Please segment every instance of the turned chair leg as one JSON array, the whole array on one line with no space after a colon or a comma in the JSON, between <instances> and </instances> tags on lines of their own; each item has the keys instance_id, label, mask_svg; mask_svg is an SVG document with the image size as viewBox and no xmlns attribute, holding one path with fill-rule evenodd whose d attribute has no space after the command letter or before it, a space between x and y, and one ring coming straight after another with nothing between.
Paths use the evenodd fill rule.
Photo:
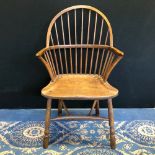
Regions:
<instances>
[{"instance_id":1,"label":"turned chair leg","mask_svg":"<svg viewBox=\"0 0 155 155\"><path fill-rule=\"evenodd\" d=\"M45 128L44 135L43 144L43 148L46 148L44 149L48 148L49 138L49 130L50 122L51 108L52 101L53 100L49 99L48 98L47 103L46 115L45 120Z\"/></svg>"},{"instance_id":2,"label":"turned chair leg","mask_svg":"<svg viewBox=\"0 0 155 155\"><path fill-rule=\"evenodd\" d=\"M114 128L114 121L113 110L112 99L108 99L108 116L109 120L110 132L110 143L111 149L115 149L116 147L115 131Z\"/></svg>"},{"instance_id":3,"label":"turned chair leg","mask_svg":"<svg viewBox=\"0 0 155 155\"><path fill-rule=\"evenodd\" d=\"M62 116L62 103L60 99L58 102L58 115L59 117Z\"/></svg>"}]
</instances>

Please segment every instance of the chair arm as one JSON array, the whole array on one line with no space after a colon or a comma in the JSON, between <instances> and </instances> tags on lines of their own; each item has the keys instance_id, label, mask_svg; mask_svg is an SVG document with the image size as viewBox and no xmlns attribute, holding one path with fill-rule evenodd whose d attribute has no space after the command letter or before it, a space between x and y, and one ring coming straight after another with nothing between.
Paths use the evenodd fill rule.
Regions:
<instances>
[{"instance_id":1,"label":"chair arm","mask_svg":"<svg viewBox=\"0 0 155 155\"><path fill-rule=\"evenodd\" d=\"M110 74L114 68L123 57L124 55L124 53L118 49L114 47L109 46L105 45L108 46L105 48L109 49L109 50L114 52L117 56L117 58L111 63L110 68L109 66L107 72L103 77L105 80L105 82L108 78Z\"/></svg>"},{"instance_id":2,"label":"chair arm","mask_svg":"<svg viewBox=\"0 0 155 155\"><path fill-rule=\"evenodd\" d=\"M50 66L49 62L46 61L42 56L44 53L45 52L51 48L48 47L46 47L42 49L36 53L36 55L41 62L43 63L47 70L52 81L54 81L56 77L56 75L53 70L54 69Z\"/></svg>"},{"instance_id":3,"label":"chair arm","mask_svg":"<svg viewBox=\"0 0 155 155\"><path fill-rule=\"evenodd\" d=\"M65 48L94 48L92 47L97 48L105 48L111 50L117 54L117 55L122 56L124 55L124 53L118 49L114 47L112 47L108 45L88 45L90 44L86 45L85 44L81 45L80 44L78 45L58 45L46 47L37 52L36 55L38 58L40 56L45 52L50 49Z\"/></svg>"},{"instance_id":4,"label":"chair arm","mask_svg":"<svg viewBox=\"0 0 155 155\"><path fill-rule=\"evenodd\" d=\"M87 44L79 44L75 45L57 45L46 47L37 52L36 55L41 61L45 66L48 71L48 73L49 73L52 80L54 81L54 80L56 76L57 75L53 72L54 70L54 66L51 68L50 64L45 60L42 56L46 51L58 49L65 48L103 48L108 50L112 52L117 55L117 57L111 65L106 69L106 74L104 75L103 76L105 80L107 80L111 72L118 62L123 58L124 54L123 52L116 48L108 45L103 45Z\"/></svg>"},{"instance_id":5,"label":"chair arm","mask_svg":"<svg viewBox=\"0 0 155 155\"><path fill-rule=\"evenodd\" d=\"M106 45L105 46L106 48L113 51L119 56L124 56L124 52L123 52L120 50L114 47L113 47Z\"/></svg>"},{"instance_id":6,"label":"chair arm","mask_svg":"<svg viewBox=\"0 0 155 155\"><path fill-rule=\"evenodd\" d=\"M41 57L45 51L46 52L49 48L50 49L49 47L46 47L42 49L36 53L37 58L38 57Z\"/></svg>"}]
</instances>

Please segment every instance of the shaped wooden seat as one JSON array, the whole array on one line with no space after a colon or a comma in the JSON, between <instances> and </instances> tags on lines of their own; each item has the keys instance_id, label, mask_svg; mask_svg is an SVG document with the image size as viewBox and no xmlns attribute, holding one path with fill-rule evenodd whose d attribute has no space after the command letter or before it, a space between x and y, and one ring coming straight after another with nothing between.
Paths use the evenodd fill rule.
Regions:
<instances>
[{"instance_id":1,"label":"shaped wooden seat","mask_svg":"<svg viewBox=\"0 0 155 155\"><path fill-rule=\"evenodd\" d=\"M112 149L116 148L114 125L112 98L118 96L118 90L110 85L108 81L110 74L116 65L123 57L124 53L113 46L113 36L112 29L110 23L107 18L102 12L95 8L90 6L82 5L77 5L65 9L58 13L52 20L49 26L47 33L46 43L46 47L39 51L36 55L39 58L46 68L50 76L51 80L47 86L42 89L41 94L47 98L47 105L45 123L45 134L43 143L43 147L46 148L48 147L49 137L50 115L51 113L52 99L58 99L58 114L59 118L54 120L63 119L62 114L62 108L64 108L68 116L64 118L65 120L71 118L71 120L78 118L70 116L69 112L63 100L71 100L75 99L76 100L87 99L94 100L91 110L88 115L91 115L93 109L95 109L97 117L95 117L96 119L100 119L106 120L99 116L99 100L107 99L108 107L108 118L110 129L110 145ZM94 121L94 116L88 116L86 117L81 117L78 119L90 119Z\"/></svg>"},{"instance_id":2,"label":"shaped wooden seat","mask_svg":"<svg viewBox=\"0 0 155 155\"><path fill-rule=\"evenodd\" d=\"M41 92L43 96L47 97L45 98L60 99L92 99L94 100L99 99L103 99L112 98L118 95L118 90L110 85L108 82L104 82L102 78L103 77L101 77L97 75L85 75L73 74L69 74L67 75L60 75L54 82L50 82L45 88L43 88Z\"/></svg>"}]
</instances>

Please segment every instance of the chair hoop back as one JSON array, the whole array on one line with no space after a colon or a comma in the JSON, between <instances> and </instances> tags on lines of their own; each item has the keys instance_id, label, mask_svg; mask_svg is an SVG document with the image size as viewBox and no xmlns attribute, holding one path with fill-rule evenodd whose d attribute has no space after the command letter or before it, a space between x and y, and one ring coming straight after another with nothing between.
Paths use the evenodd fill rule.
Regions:
<instances>
[{"instance_id":1,"label":"chair hoop back","mask_svg":"<svg viewBox=\"0 0 155 155\"><path fill-rule=\"evenodd\" d=\"M39 57L46 67L53 82L56 78L58 74L96 74L102 77L106 81L115 65L119 62L123 55L120 51L113 47L113 35L111 26L109 21L103 13L97 9L91 6L83 5L77 5L65 9L59 12L52 20L49 26L47 33L46 44L46 48L41 51L43 57Z\"/></svg>"},{"instance_id":2,"label":"chair hoop back","mask_svg":"<svg viewBox=\"0 0 155 155\"><path fill-rule=\"evenodd\" d=\"M51 32L51 31L54 27L55 31L57 31L57 27L56 23L59 18L61 21L61 26L63 30L62 34L63 32L64 34L64 22L63 18L66 14L67 16L67 20L65 24L68 24L68 30L69 32L72 25L73 27L73 22L71 26L70 19L70 14L73 13L74 15L74 24L75 30L73 31L77 31L77 19L76 21L78 15L81 16L81 34L81 40L82 38L82 33L84 25L84 20L90 20L87 23L88 28L87 33L87 40L89 37L90 26L91 22L90 19L92 18L91 15L93 13L97 14L96 15L96 19L95 21L94 28L94 35L97 35L95 33L97 25L97 19L98 21L97 17L99 16L102 18L100 19L103 23L101 24L104 24L104 22L107 24L108 30L107 30L109 34L108 33L110 41L110 46L113 46L113 37L112 28L110 23L106 16L100 11L94 7L86 5L77 5L75 6L69 7L59 12L52 20L50 24L47 32L46 45L47 47L50 46ZM88 19L84 18L84 12L86 12L87 16L89 13L89 17ZM102 33L101 30L103 29L103 25L99 28L101 33ZM77 10L81 10L79 12L79 14L77 14ZM77 40L77 38L74 39ZM64 39L65 41L65 36ZM107 43L102 43L105 44ZM81 11L81 15L80 13ZM77 37L76 35L75 37ZM97 36L93 36L95 37ZM70 38L71 40L71 37Z\"/></svg>"}]
</instances>

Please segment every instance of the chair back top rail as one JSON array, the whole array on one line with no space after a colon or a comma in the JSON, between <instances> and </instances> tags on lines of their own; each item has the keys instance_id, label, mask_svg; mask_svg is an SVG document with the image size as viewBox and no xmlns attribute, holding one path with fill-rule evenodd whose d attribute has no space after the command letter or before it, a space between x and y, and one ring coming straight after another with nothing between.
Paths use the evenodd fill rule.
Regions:
<instances>
[{"instance_id":1,"label":"chair back top rail","mask_svg":"<svg viewBox=\"0 0 155 155\"><path fill-rule=\"evenodd\" d=\"M66 41L67 39L70 45L73 40L75 43L75 45L78 41L78 37L80 41L78 42L82 44L84 40L84 33L85 33L87 37L86 39L88 44L91 37L90 31L93 31L92 37L93 39L93 44L98 38L96 37L100 36L102 39L103 26L103 24L105 28L103 29L107 29L108 35L106 39L104 40L108 40L109 38L109 45L112 46L113 46L113 35L111 26L109 21L105 15L102 12L95 8L91 6L83 5L78 5L70 7L69 7L59 12L52 20L50 24L47 32L46 43L46 47L50 46L50 41L53 44L59 44L59 39L62 38L63 38L63 44L66 44ZM52 31L54 31L55 35L55 40L56 41L52 42L51 39L54 40L53 37ZM62 32L58 32L58 26L57 21L59 24L59 30ZM101 35L97 35L98 31L102 32L99 34ZM99 44L101 43L101 39L100 38ZM87 31L87 34L84 32ZM74 33L74 37L72 36ZM67 35L64 34L66 33ZM66 24L66 28L65 26ZM74 31L73 29L74 27Z\"/></svg>"}]
</instances>

